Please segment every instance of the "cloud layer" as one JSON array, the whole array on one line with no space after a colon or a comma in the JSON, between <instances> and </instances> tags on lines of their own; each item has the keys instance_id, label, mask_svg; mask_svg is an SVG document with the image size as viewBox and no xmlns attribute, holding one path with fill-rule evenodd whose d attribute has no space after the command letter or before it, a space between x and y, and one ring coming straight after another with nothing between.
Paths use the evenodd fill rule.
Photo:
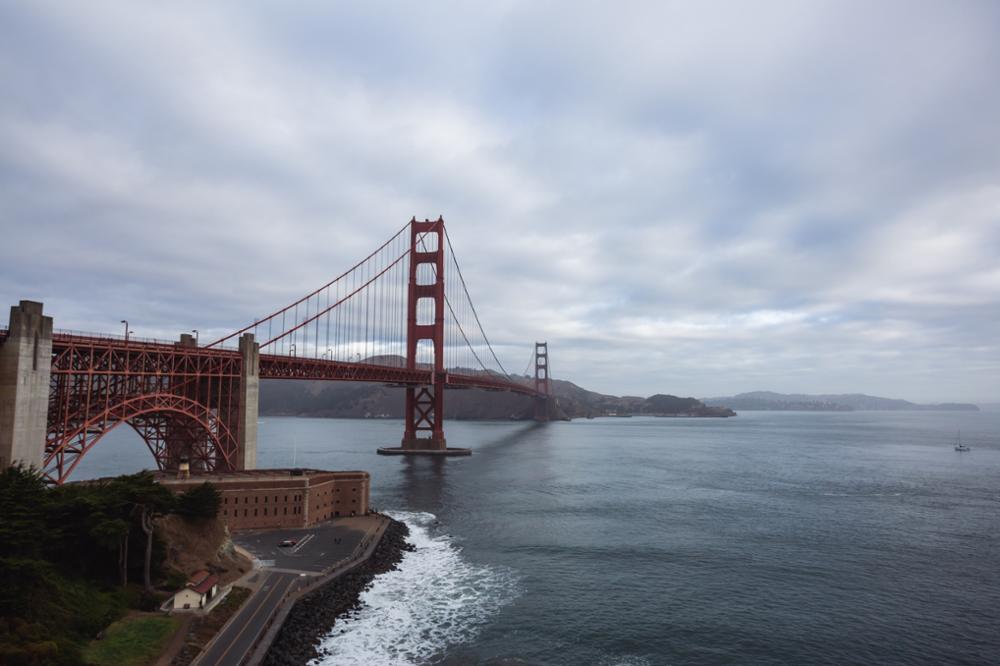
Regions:
<instances>
[{"instance_id":1,"label":"cloud layer","mask_svg":"<svg viewBox=\"0 0 1000 666\"><path fill-rule=\"evenodd\" d=\"M521 368L535 339L549 340L554 374L606 393L715 395L754 389L811 392L861 391L917 400L997 401L1000 385L1000 97L1000 6L973 0L943 3L880 2L652 3L439 3L421 7L392 3L260 3L29 3L0 5L0 300L43 299L58 328L112 331L127 317L141 335L171 337L185 329L226 332L320 284L366 254L410 217L444 215L482 318L508 366Z\"/></svg>"}]
</instances>

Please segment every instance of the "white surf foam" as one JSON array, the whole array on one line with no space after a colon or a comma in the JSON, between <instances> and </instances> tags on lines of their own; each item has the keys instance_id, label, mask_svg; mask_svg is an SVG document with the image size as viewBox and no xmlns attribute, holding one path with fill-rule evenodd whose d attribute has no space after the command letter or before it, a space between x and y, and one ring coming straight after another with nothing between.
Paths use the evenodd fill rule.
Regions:
<instances>
[{"instance_id":1,"label":"white surf foam","mask_svg":"<svg viewBox=\"0 0 1000 666\"><path fill-rule=\"evenodd\" d=\"M651 663L648 658L640 656L623 656L621 657L611 658L605 659L600 662L600 666L651 666Z\"/></svg>"},{"instance_id":2,"label":"white surf foam","mask_svg":"<svg viewBox=\"0 0 1000 666\"><path fill-rule=\"evenodd\" d=\"M517 580L511 571L469 563L449 536L432 534L436 517L429 513L389 512L392 517L406 523L411 531L408 541L416 547L415 551L406 553L397 570L375 577L370 588L361 594L361 607L350 616L339 619L331 634L322 641L323 656L310 663L316 666L375 664L390 666L408 666L422 663L440 654L448 647L471 641L485 622L517 596Z\"/></svg>"}]
</instances>

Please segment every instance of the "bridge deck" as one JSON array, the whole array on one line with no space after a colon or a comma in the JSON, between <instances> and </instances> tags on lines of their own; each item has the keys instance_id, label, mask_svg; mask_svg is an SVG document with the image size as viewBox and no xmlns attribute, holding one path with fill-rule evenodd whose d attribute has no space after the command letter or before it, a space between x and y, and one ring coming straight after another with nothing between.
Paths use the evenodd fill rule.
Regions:
<instances>
[{"instance_id":1,"label":"bridge deck","mask_svg":"<svg viewBox=\"0 0 1000 666\"><path fill-rule=\"evenodd\" d=\"M427 368L410 369L383 364L358 363L283 355L260 354L260 378L265 379L285 379L376 382L409 386L434 384L433 372ZM181 355L191 358L239 358L239 351L227 348L189 347L166 341L130 338L127 342L122 337L92 335L73 332L58 331L53 334L53 353L58 354L71 346L102 350L128 351L135 353ZM512 382L505 377L487 374L470 374L445 371L444 388L476 388L511 392L532 396L540 395L531 385ZM8 332L0 329L0 342L4 341ZM53 368L54 374L60 370Z\"/></svg>"}]
</instances>

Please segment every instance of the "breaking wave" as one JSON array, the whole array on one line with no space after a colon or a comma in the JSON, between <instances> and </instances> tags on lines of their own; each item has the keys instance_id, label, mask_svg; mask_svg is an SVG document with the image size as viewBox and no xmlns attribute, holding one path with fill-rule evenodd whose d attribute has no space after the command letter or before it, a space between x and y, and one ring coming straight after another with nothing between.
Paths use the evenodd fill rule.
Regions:
<instances>
[{"instance_id":1,"label":"breaking wave","mask_svg":"<svg viewBox=\"0 0 1000 666\"><path fill-rule=\"evenodd\" d=\"M406 666L425 663L435 657L440 657L447 647L472 641L483 624L517 596L517 580L511 571L468 562L450 536L434 533L435 515L428 513L390 512L391 517L406 523L410 531L408 542L416 546L414 551L406 553L397 570L377 576L360 596L361 608L338 620L331 634L324 639L320 648L322 656L310 663L316 666L371 664Z\"/></svg>"}]
</instances>

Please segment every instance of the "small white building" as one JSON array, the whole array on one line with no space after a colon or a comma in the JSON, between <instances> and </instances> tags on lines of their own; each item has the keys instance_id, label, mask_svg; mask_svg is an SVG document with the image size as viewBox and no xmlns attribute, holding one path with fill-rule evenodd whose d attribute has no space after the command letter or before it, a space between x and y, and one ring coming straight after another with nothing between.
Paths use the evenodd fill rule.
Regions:
<instances>
[{"instance_id":1,"label":"small white building","mask_svg":"<svg viewBox=\"0 0 1000 666\"><path fill-rule=\"evenodd\" d=\"M185 587L173 596L173 610L194 610L201 609L208 605L218 593L219 577L211 574L207 571L198 571L190 578Z\"/></svg>"}]
</instances>

